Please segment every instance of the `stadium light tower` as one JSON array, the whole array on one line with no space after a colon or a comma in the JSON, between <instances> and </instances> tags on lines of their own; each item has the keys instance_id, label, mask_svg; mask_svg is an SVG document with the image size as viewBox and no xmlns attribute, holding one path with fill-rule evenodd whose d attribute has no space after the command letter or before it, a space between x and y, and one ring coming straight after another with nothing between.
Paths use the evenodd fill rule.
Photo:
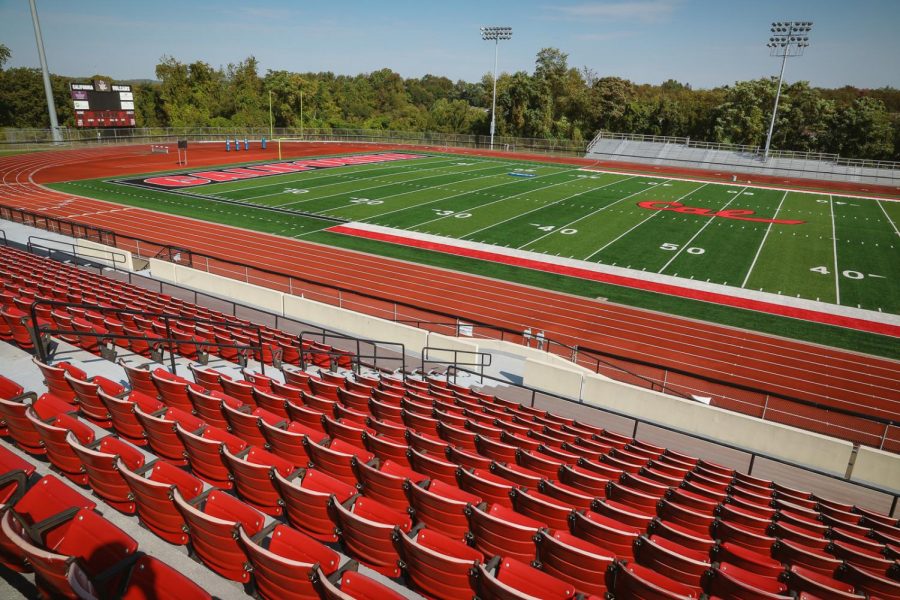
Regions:
<instances>
[{"instance_id":1,"label":"stadium light tower","mask_svg":"<svg viewBox=\"0 0 900 600\"><path fill-rule=\"evenodd\" d=\"M771 26L771 36L767 45L770 50L770 55L782 58L781 68L773 111L764 151L764 161L767 160L774 128L787 57L803 56L805 48L809 46L809 39L808 35L812 28L813 23L809 21L788 21L786 22L773 22Z\"/></svg>"},{"instance_id":2,"label":"stadium light tower","mask_svg":"<svg viewBox=\"0 0 900 600\"><path fill-rule=\"evenodd\" d=\"M50 122L52 139L57 143L61 141L61 133L59 128L51 84L49 70L47 64L39 20L35 3L35 0L29 0L35 36L42 72L45 94L47 102Z\"/></svg>"},{"instance_id":3,"label":"stadium light tower","mask_svg":"<svg viewBox=\"0 0 900 600\"><path fill-rule=\"evenodd\" d=\"M500 26L488 26L480 28L482 39L486 41L495 41L495 57L493 79L493 93L490 130L490 149L493 150L496 121L495 115L496 110L497 76L499 40L510 40L512 36L512 28Z\"/></svg>"}]
</instances>

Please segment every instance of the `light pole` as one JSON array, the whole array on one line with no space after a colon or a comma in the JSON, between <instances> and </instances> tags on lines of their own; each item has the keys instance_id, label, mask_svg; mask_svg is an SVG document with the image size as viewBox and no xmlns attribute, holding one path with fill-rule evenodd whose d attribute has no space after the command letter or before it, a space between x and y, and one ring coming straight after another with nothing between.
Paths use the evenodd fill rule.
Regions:
<instances>
[{"instance_id":1,"label":"light pole","mask_svg":"<svg viewBox=\"0 0 900 600\"><path fill-rule=\"evenodd\" d=\"M35 2L35 0L29 0L34 30L41 68L45 93L48 109L52 139L55 143L62 142L61 134L58 123L56 109L54 101L49 71L45 54L41 30Z\"/></svg>"},{"instance_id":2,"label":"light pole","mask_svg":"<svg viewBox=\"0 0 900 600\"><path fill-rule=\"evenodd\" d=\"M510 40L512 36L512 27L507 27L489 26L480 28L482 39L486 41L495 41L495 56L493 78L493 93L490 130L490 149L493 150L495 130L496 130L496 104L497 82L498 56L499 40Z\"/></svg>"},{"instance_id":3,"label":"light pole","mask_svg":"<svg viewBox=\"0 0 900 600\"><path fill-rule=\"evenodd\" d=\"M807 35L811 30L813 23L806 21L789 21L787 22L773 22L771 26L771 36L767 45L770 49L770 55L781 57L782 61L774 106L765 145L764 156L764 161L768 159L772 136L774 128L787 57L802 56L805 48L809 46L809 39Z\"/></svg>"}]
</instances>

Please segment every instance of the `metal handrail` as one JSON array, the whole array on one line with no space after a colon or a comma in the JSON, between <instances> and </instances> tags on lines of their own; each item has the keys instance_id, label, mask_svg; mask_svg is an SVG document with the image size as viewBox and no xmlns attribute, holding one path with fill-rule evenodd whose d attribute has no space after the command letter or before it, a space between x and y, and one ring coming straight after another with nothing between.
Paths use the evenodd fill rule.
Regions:
<instances>
[{"instance_id":1,"label":"metal handrail","mask_svg":"<svg viewBox=\"0 0 900 600\"><path fill-rule=\"evenodd\" d=\"M373 367L377 368L378 354L377 350L379 346L391 346L399 348L402 373L406 373L406 353L405 344L397 342L370 339L341 334L322 329L322 331L302 331L298 334L301 351L301 368L306 369L304 354L326 354L332 357L338 353L321 350L303 348L303 343L307 337L321 337L323 345L326 338L355 341L356 345L356 351L351 358L352 363L357 367L353 369L356 373L360 373L360 366L364 364L363 359L373 359ZM374 352L371 356L362 354L362 344L369 344L374 348Z\"/></svg>"},{"instance_id":2,"label":"metal handrail","mask_svg":"<svg viewBox=\"0 0 900 600\"><path fill-rule=\"evenodd\" d=\"M81 247L76 244L60 240L56 240L34 236L28 236L26 247L30 253L37 254L32 250L36 248L47 251L48 257L54 252L61 252L66 253L73 257L85 259L90 262L101 261L111 261L113 270L118 270L116 264L127 264L127 258L126 254L107 250ZM60 245L71 249L71 251L67 251L54 248L37 243L33 240ZM83 250L88 250L92 252L104 253L110 257L85 255L78 253ZM103 263L97 263L106 266L111 266Z\"/></svg>"},{"instance_id":3,"label":"metal handrail","mask_svg":"<svg viewBox=\"0 0 900 600\"><path fill-rule=\"evenodd\" d=\"M245 349L259 352L261 358L264 346L261 334L262 327L252 324L243 326L256 331L258 345L246 344L227 344L219 342L208 342L192 339L188 342L174 337L172 333L172 321L189 321L199 324L230 326L229 322L165 313L108 307L87 303L61 301L37 298L30 305L31 321L36 332L38 331L39 317L36 306L71 308L80 308L104 314L111 313L115 315L128 314L144 318L162 320L166 329L166 337L136 336L107 332L103 333L61 329L52 327L41 327L40 331L49 335L72 335L110 339L144 340L150 345L162 343L168 346L170 357L170 364L173 374L176 369L175 357L177 344L189 343L198 346L211 346L225 348ZM35 347L40 361L47 363L49 359L47 350L42 343L36 343ZM261 360L260 365L261 372L265 375L265 363Z\"/></svg>"}]
</instances>

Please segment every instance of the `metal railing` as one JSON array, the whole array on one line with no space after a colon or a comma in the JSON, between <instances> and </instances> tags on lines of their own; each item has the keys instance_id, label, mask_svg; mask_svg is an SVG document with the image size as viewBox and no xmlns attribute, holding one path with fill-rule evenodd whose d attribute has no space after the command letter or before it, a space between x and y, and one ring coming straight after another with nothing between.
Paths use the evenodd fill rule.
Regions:
<instances>
[{"instance_id":1,"label":"metal railing","mask_svg":"<svg viewBox=\"0 0 900 600\"><path fill-rule=\"evenodd\" d=\"M162 345L168 348L171 372L176 373L175 357L182 353L176 350L183 345L196 346L204 349L209 347L230 348L259 355L261 372L265 375L265 363L262 359L264 344L261 335L261 327L251 324L241 326L256 332L258 344L234 344L204 340L192 336L188 339L178 338L173 335L174 324L180 321L203 325L220 326L229 327L228 321L219 321L188 316L103 306L97 304L39 299L35 299L30 306L31 321L37 333L49 335L72 336L79 338L94 338L98 344L105 344L115 340L142 340L150 346ZM161 321L165 329L165 336L118 334L105 329L98 331L92 323L90 329L64 329L47 324L40 326L38 306L67 309L76 308L105 315L110 314L116 316L129 315L151 320ZM49 360L49 350L44 344L37 342L35 346L39 359L46 364Z\"/></svg>"},{"instance_id":2,"label":"metal railing","mask_svg":"<svg viewBox=\"0 0 900 600\"><path fill-rule=\"evenodd\" d=\"M749 154L763 159L763 149L759 146L697 140L688 137L668 136L622 133L599 131L587 146L586 152L590 153L593 148L603 140L617 140L679 145L687 147L708 150L718 150L743 154ZM805 151L781 150L772 150L768 153L770 158L779 158L793 160L819 161L841 166L864 168L894 170L900 169L900 162L884 160L870 159L842 158L839 154Z\"/></svg>"},{"instance_id":3,"label":"metal railing","mask_svg":"<svg viewBox=\"0 0 900 600\"><path fill-rule=\"evenodd\" d=\"M356 351L351 354L350 358L353 372L359 373L362 365L381 371L387 370L379 366L379 361L399 361L401 372L406 374L406 349L403 343L350 336L324 330L318 331L312 331L304 330L299 333L299 337L301 348L304 346L303 342L311 338L321 338L323 344L332 339L351 341L356 347ZM343 352L337 352L312 348L306 348L301 350L301 368L306 369L307 365L305 355L327 355L333 364ZM386 348L397 348L396 356L387 355L383 353L379 356L378 351L379 347ZM371 346L373 352L369 355L362 350L367 346Z\"/></svg>"},{"instance_id":4,"label":"metal railing","mask_svg":"<svg viewBox=\"0 0 900 600\"><path fill-rule=\"evenodd\" d=\"M687 438L749 455L747 474L752 475L758 459L763 459L843 483L883 494L892 499L888 514L893 515L900 499L900 492L870 484L851 480L848 475L842 476L817 469L758 451L727 443L699 433L688 432L659 421L638 417L609 408L599 406L521 384L516 384L502 378L485 375L452 364L447 370L446 375L447 380L456 383L458 374L477 376L522 391L529 397L529 405L534 408L542 408L540 399L544 397L571 404L633 422L631 438L639 439L641 425L644 425L683 436ZM846 472L852 472L852 460ZM716 457L709 457L717 463Z\"/></svg>"},{"instance_id":5,"label":"metal railing","mask_svg":"<svg viewBox=\"0 0 900 600\"><path fill-rule=\"evenodd\" d=\"M26 245L29 252L37 254L36 250L41 250L47 252L47 257L52 259L54 253L61 253L69 255L77 259L84 259L92 262L105 261L99 264L118 270L118 265L127 264L127 256L122 253L96 248L82 247L72 243L59 240L55 240L33 236L29 236ZM47 244L53 244L64 247L67 249L54 248Z\"/></svg>"}]
</instances>

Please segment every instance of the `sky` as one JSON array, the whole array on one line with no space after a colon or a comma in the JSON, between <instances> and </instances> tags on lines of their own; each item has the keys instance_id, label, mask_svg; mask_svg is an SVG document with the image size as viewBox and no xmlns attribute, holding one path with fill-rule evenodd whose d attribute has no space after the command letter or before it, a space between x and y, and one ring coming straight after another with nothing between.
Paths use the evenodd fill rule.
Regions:
<instances>
[{"instance_id":1,"label":"sky","mask_svg":"<svg viewBox=\"0 0 900 600\"><path fill-rule=\"evenodd\" d=\"M620 76L638 83L658 84L671 78L700 89L777 74L781 62L766 49L771 21L806 20L815 22L805 56L787 61L786 81L808 80L813 86L900 87L900 0L408 0L334 0L330 2L302 0L37 0L49 68L54 73L71 76L108 75L116 79L153 79L155 66L165 54L187 63L201 60L219 68L255 55L263 75L267 70L324 71L350 75L389 68L408 78L430 74L474 82L493 69L494 43L480 40L480 25L512 26L513 39L499 43L500 72L533 71L535 55L543 47L555 47L568 54L569 67L589 67L601 76ZM8 67L40 65L27 0L0 0L0 41L13 51Z\"/></svg>"}]
</instances>

